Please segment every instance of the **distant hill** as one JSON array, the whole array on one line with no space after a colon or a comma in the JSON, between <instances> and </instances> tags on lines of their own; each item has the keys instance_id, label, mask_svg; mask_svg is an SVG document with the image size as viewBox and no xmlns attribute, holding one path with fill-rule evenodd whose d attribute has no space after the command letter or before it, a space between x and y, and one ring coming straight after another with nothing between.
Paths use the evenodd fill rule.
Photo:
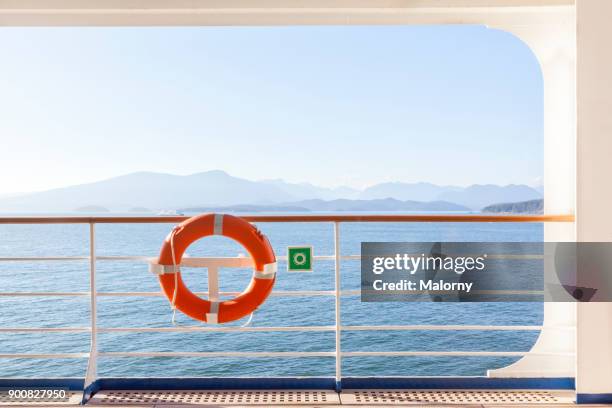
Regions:
<instances>
[{"instance_id":1,"label":"distant hill","mask_svg":"<svg viewBox=\"0 0 612 408\"><path fill-rule=\"evenodd\" d=\"M544 203L543 199L536 199L527 201L511 203L504 203L491 205L484 208L482 210L483 213L519 213L538 214L542 214L543 212Z\"/></svg>"},{"instance_id":2,"label":"distant hill","mask_svg":"<svg viewBox=\"0 0 612 408\"><path fill-rule=\"evenodd\" d=\"M492 203L515 202L541 198L541 193L525 185L474 185L469 187L441 186L428 183L382 183L367 188L361 191L347 187L327 188L305 183L289 183L279 179L273 180L253 181L232 176L220 170L214 170L184 176L151 172L137 172L96 182L59 188L41 192L20 194L16 196L0 197L0 212L67 212L90 207L102 207L112 212L128 212L134 209L149 209L153 212L191 208L213 208L237 206L254 206L251 211L260 211L257 206L296 207L317 211L460 211L468 209L478 210Z\"/></svg>"},{"instance_id":3,"label":"distant hill","mask_svg":"<svg viewBox=\"0 0 612 408\"><path fill-rule=\"evenodd\" d=\"M345 187L329 188L319 187L309 183L290 183L286 182L281 179L276 179L274 180L264 180L260 182L266 184L274 186L292 196L296 200L302 200L316 198L318 199L329 200L344 198L350 199L359 197L360 191L349 187Z\"/></svg>"},{"instance_id":4,"label":"distant hill","mask_svg":"<svg viewBox=\"0 0 612 408\"><path fill-rule=\"evenodd\" d=\"M106 207L112 211L127 211L134 207L161 209L171 209L188 206L207 205L228 205L250 203L268 203L294 200L294 196L276 186L233 177L222 171L211 171L184 176L149 172L133 173L97 182L44 191L0 200L0 211L49 211L54 212L71 211L75 208L93 205Z\"/></svg>"},{"instance_id":5,"label":"distant hill","mask_svg":"<svg viewBox=\"0 0 612 408\"><path fill-rule=\"evenodd\" d=\"M432 201L441 201L450 202L462 205L474 210L478 210L487 205L494 203L521 201L542 198L542 193L526 185L509 185L505 186L491 185L473 185L468 187L446 186L440 186L429 183L404 183L394 182L378 184L365 189L358 197L362 199L371 199L394 198L399 200Z\"/></svg>"},{"instance_id":6,"label":"distant hill","mask_svg":"<svg viewBox=\"0 0 612 408\"><path fill-rule=\"evenodd\" d=\"M404 201L390 198L384 199L362 200L353 200L341 199L328 201L320 200L306 200L293 203L292 204L310 209L312 211L326 211L330 212L337 211L405 211L409 212L416 211L469 211L469 208L453 203L441 201L427 202L414 201L410 200Z\"/></svg>"},{"instance_id":7,"label":"distant hill","mask_svg":"<svg viewBox=\"0 0 612 408\"><path fill-rule=\"evenodd\" d=\"M418 183L386 182L374 185L363 190L359 196L360 199L375 199L394 198L400 200L427 201L433 201L438 200L440 196L448 192L461 191L462 187L444 186L439 186L434 184L422 182Z\"/></svg>"},{"instance_id":8,"label":"distant hill","mask_svg":"<svg viewBox=\"0 0 612 408\"><path fill-rule=\"evenodd\" d=\"M542 194L536 190L526 185L514 185L500 186L488 184L489 185L473 185L458 191L451 191L441 194L438 199L452 202L463 205L476 210L495 203L503 203L518 202L538 199L542 199Z\"/></svg>"},{"instance_id":9,"label":"distant hill","mask_svg":"<svg viewBox=\"0 0 612 408\"><path fill-rule=\"evenodd\" d=\"M469 211L469 208L459 205L442 201L430 202L404 201L388 198L380 200L350 200L346 199L330 200L329 201L317 199L294 202L277 205L242 205L222 207L205 207L183 208L178 210L182 212L292 212L333 212L352 211L356 212L367 211L400 211L404 212L425 211L442 211L446 212L463 211Z\"/></svg>"}]
</instances>

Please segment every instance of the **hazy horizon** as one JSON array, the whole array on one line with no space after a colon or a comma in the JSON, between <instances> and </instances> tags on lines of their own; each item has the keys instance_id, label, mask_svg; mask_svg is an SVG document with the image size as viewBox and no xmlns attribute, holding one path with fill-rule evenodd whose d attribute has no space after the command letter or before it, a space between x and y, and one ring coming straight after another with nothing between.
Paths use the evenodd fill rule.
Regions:
<instances>
[{"instance_id":1,"label":"hazy horizon","mask_svg":"<svg viewBox=\"0 0 612 408\"><path fill-rule=\"evenodd\" d=\"M281 178L253 179L246 177L238 177L222 169L209 169L186 174L179 174L147 170L136 171L111 177L104 178L76 184L64 185L40 190L28 191L0 192L0 197L20 195L43 192L63 188L102 182L120 177L146 173L185 177L212 172L221 172L233 177L255 182L270 182L279 181L284 183L300 185L310 185L323 188L332 189L339 189L346 188L357 191L362 191L381 184L426 184L444 187L450 187L465 188L476 185L493 185L503 187L513 185L524 185L538 190L543 188L543 184L536 184L512 183L506 184L484 183L476 183L464 185L450 184L439 184L426 181L412 181L392 180L366 185L362 187L353 187L345 185L329 186L319 185L308 181L296 182L291 182Z\"/></svg>"}]
</instances>

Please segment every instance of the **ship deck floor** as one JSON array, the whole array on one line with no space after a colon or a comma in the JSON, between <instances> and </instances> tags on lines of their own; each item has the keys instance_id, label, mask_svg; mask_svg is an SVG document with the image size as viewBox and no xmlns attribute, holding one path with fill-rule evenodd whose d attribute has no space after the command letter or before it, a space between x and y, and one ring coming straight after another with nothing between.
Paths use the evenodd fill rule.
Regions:
<instances>
[{"instance_id":1,"label":"ship deck floor","mask_svg":"<svg viewBox=\"0 0 612 408\"><path fill-rule=\"evenodd\" d=\"M137 391L133 390L115 391L100 391L86 404L90 406L124 408L130 407L149 408L210 407L335 407L339 406L350 407L379 407L389 406L477 408L544 407L568 407L575 406L575 392L565 390L404 390L345 390L339 394L333 391L315 390L257 390L201 391L188 390L182 391ZM74 406L80 403L81 393L73 392L68 402L56 403L40 402L36 403L28 402L17 404L6 401L0 401L1 407L14 406L59 407ZM612 405L579 404L583 407L608 406Z\"/></svg>"}]
</instances>

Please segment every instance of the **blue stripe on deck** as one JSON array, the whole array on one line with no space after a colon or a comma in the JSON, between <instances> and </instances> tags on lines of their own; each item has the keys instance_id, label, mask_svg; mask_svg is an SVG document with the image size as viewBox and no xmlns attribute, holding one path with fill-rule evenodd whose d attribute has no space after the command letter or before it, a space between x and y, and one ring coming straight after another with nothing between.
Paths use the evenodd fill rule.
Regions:
<instances>
[{"instance_id":1,"label":"blue stripe on deck","mask_svg":"<svg viewBox=\"0 0 612 408\"><path fill-rule=\"evenodd\" d=\"M342 379L342 388L345 389L552 389L575 390L575 382L574 378L499 378L477 377L350 377Z\"/></svg>"},{"instance_id":2,"label":"blue stripe on deck","mask_svg":"<svg viewBox=\"0 0 612 408\"><path fill-rule=\"evenodd\" d=\"M16 388L20 387L27 388L66 388L72 391L82 391L84 386L84 379L80 378L50 378L46 379L36 378L0 378L0 388Z\"/></svg>"},{"instance_id":3,"label":"blue stripe on deck","mask_svg":"<svg viewBox=\"0 0 612 408\"><path fill-rule=\"evenodd\" d=\"M101 390L119 390L123 389L134 390L230 390L234 389L255 390L280 389L308 389L335 390L335 378L320 378L298 377L294 378L274 377L267 378L263 377L228 378L217 378L207 377L205 378L102 378L97 381Z\"/></svg>"},{"instance_id":4,"label":"blue stripe on deck","mask_svg":"<svg viewBox=\"0 0 612 408\"><path fill-rule=\"evenodd\" d=\"M574 378L498 378L476 377L345 377L338 384L333 377L254 377L252 378L101 378L96 381L93 389L106 390L220 390L240 389L247 390L293 389L329 390L350 389L554 389L573 390L575 386ZM84 380L79 378L33 379L0 378L0 387L63 387L73 390L83 390ZM585 401L612 401L612 394L578 394Z\"/></svg>"},{"instance_id":5,"label":"blue stripe on deck","mask_svg":"<svg viewBox=\"0 0 612 408\"><path fill-rule=\"evenodd\" d=\"M608 404L612 403L612 393L578 393L576 396L576 400L577 404Z\"/></svg>"}]
</instances>

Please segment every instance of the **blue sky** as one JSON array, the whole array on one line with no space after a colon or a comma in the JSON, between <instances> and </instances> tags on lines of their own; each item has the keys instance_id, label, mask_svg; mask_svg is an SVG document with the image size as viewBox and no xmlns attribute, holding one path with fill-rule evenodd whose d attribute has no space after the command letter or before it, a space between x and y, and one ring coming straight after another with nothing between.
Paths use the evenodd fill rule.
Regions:
<instances>
[{"instance_id":1,"label":"blue sky","mask_svg":"<svg viewBox=\"0 0 612 408\"><path fill-rule=\"evenodd\" d=\"M256 180L274 178L332 186L345 185L361 187L385 181L425 181L439 184L510 183L538 184L543 171L542 79L538 63L528 47L510 34L477 26L383 27L30 28L0 28L0 136L2 152L0 193L32 191L88 182L141 170L186 174L220 168L233 175Z\"/></svg>"}]
</instances>

